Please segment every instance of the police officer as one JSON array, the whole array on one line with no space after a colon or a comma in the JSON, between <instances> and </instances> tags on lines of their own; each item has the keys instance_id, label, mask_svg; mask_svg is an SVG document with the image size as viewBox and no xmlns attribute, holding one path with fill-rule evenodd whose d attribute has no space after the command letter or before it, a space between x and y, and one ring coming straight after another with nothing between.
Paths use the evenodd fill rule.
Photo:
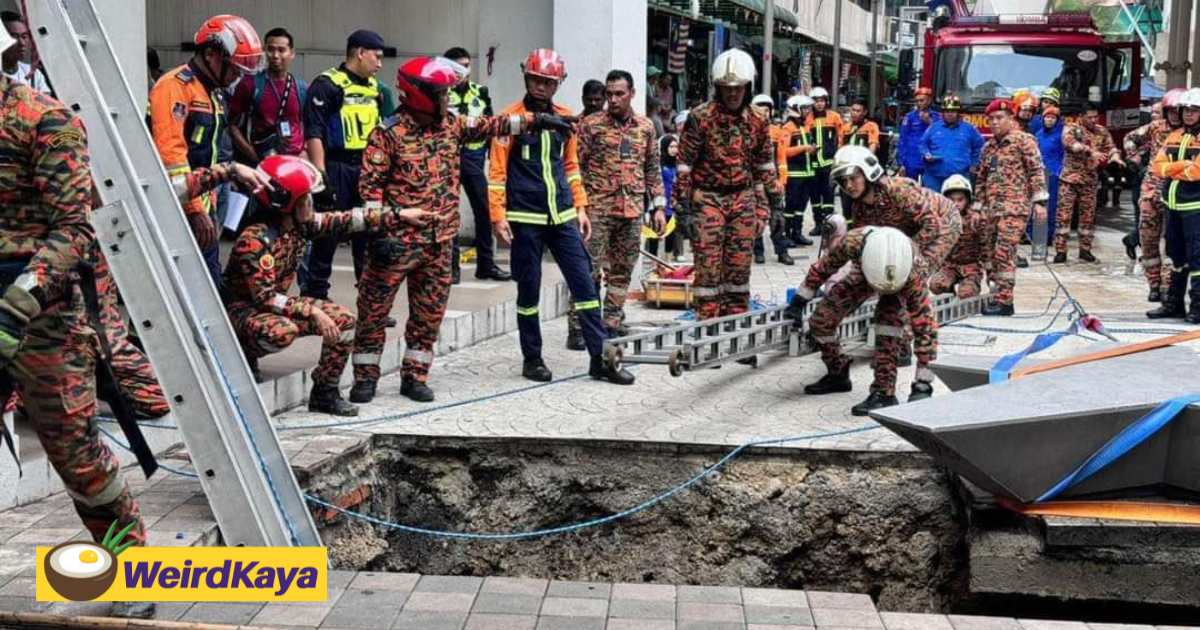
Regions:
<instances>
[{"instance_id":1,"label":"police officer","mask_svg":"<svg viewBox=\"0 0 1200 630\"><path fill-rule=\"evenodd\" d=\"M897 157L900 164L899 174L921 182L925 167L924 156L919 147L919 143L926 130L941 117L938 113L931 110L933 94L931 88L921 87L915 91L915 108L906 114L901 129Z\"/></svg>"},{"instance_id":2,"label":"police officer","mask_svg":"<svg viewBox=\"0 0 1200 630\"><path fill-rule=\"evenodd\" d=\"M487 141L482 139L464 144L460 156L461 181L472 210L475 228L476 266L475 277L484 280L509 281L513 277L495 263L495 252L487 196L487 180L485 170L487 154ZM460 83L448 92L450 110L459 115L476 118L493 115L492 102L487 88L471 81L468 74ZM470 55L464 48L456 47L444 53L446 58L459 64L469 72L471 63ZM460 273L457 240L455 246L453 276L456 284Z\"/></svg>"},{"instance_id":3,"label":"police officer","mask_svg":"<svg viewBox=\"0 0 1200 630\"><path fill-rule=\"evenodd\" d=\"M786 113L787 121L782 127L780 151L785 184L785 213L790 239L796 246L808 246L814 243L803 232L803 216L811 196L810 190L814 182L816 146L804 123L811 111L813 104L811 97L801 94L788 98Z\"/></svg>"},{"instance_id":4,"label":"police officer","mask_svg":"<svg viewBox=\"0 0 1200 630\"><path fill-rule=\"evenodd\" d=\"M518 284L517 317L523 358L522 376L543 383L554 378L543 360L539 313L542 255L549 247L569 287L591 359L589 373L593 378L627 386L635 382L632 374L602 361L603 343L607 336L601 315L599 299L593 282L591 262L583 242L593 234L586 210L587 198L580 175L577 139L569 133L548 130L492 140L489 191L491 217L498 239L512 244L512 267ZM543 48L532 51L522 66L527 95L501 112L506 115L555 114L569 118L571 111L551 100L566 76L565 63L555 51Z\"/></svg>"},{"instance_id":5,"label":"police officer","mask_svg":"<svg viewBox=\"0 0 1200 630\"><path fill-rule=\"evenodd\" d=\"M361 160L369 135L380 124L383 101L379 82L374 78L382 64L384 41L376 32L358 29L348 37L345 61L336 68L328 70L315 79L308 89L304 112L306 146L310 161L323 172L336 200L333 209L343 210L361 206L362 201L358 194ZM338 244L337 238L327 237L314 240L307 262L307 272L301 271L302 295L327 301L329 295L329 280ZM351 240L356 280L361 275L367 235L359 234Z\"/></svg>"}]
</instances>

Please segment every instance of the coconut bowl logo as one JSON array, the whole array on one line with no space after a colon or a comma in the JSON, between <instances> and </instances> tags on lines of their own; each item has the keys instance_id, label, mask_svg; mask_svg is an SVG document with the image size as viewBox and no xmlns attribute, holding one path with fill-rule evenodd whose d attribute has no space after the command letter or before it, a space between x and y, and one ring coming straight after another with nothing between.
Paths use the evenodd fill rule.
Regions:
<instances>
[{"instance_id":1,"label":"coconut bowl logo","mask_svg":"<svg viewBox=\"0 0 1200 630\"><path fill-rule=\"evenodd\" d=\"M88 541L70 541L57 545L44 557L44 576L55 591L64 598L74 601L91 601L105 594L115 581L118 571L117 557L136 542L117 545L137 523L131 523L114 536L117 524L114 520L102 542L98 544Z\"/></svg>"}]
</instances>

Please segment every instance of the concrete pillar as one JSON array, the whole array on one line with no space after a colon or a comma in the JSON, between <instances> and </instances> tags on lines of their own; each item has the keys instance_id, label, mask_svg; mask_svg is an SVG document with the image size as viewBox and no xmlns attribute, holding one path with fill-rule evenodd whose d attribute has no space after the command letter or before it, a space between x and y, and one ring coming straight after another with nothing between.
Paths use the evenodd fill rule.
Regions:
<instances>
[{"instance_id":1,"label":"concrete pillar","mask_svg":"<svg viewBox=\"0 0 1200 630\"><path fill-rule=\"evenodd\" d=\"M1174 0L1171 4L1171 9L1169 19L1168 55L1166 61L1159 64L1166 74L1166 88L1187 87L1188 83L1188 75L1187 64L1192 42L1192 35L1193 5L1195 0Z\"/></svg>"},{"instance_id":2,"label":"concrete pillar","mask_svg":"<svg viewBox=\"0 0 1200 630\"><path fill-rule=\"evenodd\" d=\"M644 113L646 90L646 51L648 12L647 0L612 0L604 2L593 0L554 0L553 31L553 46L566 62L568 77L555 99L577 111L583 109L580 95L583 84L589 79L603 80L611 69L625 69L633 75L637 94L634 100L635 112Z\"/></svg>"},{"instance_id":3,"label":"concrete pillar","mask_svg":"<svg viewBox=\"0 0 1200 630\"><path fill-rule=\"evenodd\" d=\"M118 59L135 101L143 114L147 99L141 97L148 94L148 75L146 57L147 37L145 0L94 0L94 5L108 35L110 43Z\"/></svg>"}]
</instances>

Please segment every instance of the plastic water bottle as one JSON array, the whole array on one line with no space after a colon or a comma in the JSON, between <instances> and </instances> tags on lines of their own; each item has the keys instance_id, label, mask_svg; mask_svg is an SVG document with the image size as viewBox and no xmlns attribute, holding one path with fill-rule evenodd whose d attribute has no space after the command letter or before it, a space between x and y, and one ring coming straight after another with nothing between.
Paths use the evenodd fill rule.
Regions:
<instances>
[{"instance_id":1,"label":"plastic water bottle","mask_svg":"<svg viewBox=\"0 0 1200 630\"><path fill-rule=\"evenodd\" d=\"M1048 256L1048 212L1045 206L1039 205L1034 207L1031 218L1032 222L1032 233L1031 237L1032 245L1032 251L1031 260L1036 261L1043 262L1047 260Z\"/></svg>"}]
</instances>

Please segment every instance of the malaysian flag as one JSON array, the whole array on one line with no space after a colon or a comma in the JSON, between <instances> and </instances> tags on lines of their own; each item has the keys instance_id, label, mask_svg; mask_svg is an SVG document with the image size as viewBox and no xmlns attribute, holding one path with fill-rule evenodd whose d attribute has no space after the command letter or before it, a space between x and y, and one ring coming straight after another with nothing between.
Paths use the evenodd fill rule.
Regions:
<instances>
[{"instance_id":1,"label":"malaysian flag","mask_svg":"<svg viewBox=\"0 0 1200 630\"><path fill-rule=\"evenodd\" d=\"M667 72L674 74L683 74L685 71L686 57L689 44L690 20L686 18L672 19L672 31Z\"/></svg>"}]
</instances>

